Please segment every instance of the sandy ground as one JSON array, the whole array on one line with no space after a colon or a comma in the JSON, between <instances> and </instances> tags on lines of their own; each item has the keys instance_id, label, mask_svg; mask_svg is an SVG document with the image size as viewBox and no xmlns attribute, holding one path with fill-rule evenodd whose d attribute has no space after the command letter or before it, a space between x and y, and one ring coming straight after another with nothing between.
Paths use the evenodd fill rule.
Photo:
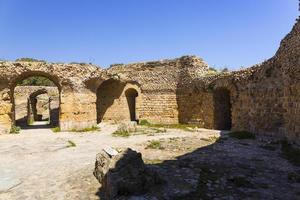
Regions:
<instances>
[{"instance_id":1,"label":"sandy ground","mask_svg":"<svg viewBox=\"0 0 300 200\"><path fill-rule=\"evenodd\" d=\"M184 137L194 135L200 133L183 132L171 130L166 133L158 134L153 136L141 135L133 136L128 138L116 137L112 137L111 133L116 130L116 126L103 124L100 132L90 133L54 133L49 129L40 129L22 130L20 134L14 135L0 135L0 200L18 200L49 199L53 200L70 199L100 199L97 195L99 184L92 174L96 155L102 148L107 146L116 147L130 147L137 150L141 144L154 139L163 139L177 137ZM218 134L217 131L207 133L203 131L203 137L208 137L212 134ZM75 142L76 147L70 147L69 141ZM77 180L79 176L81 180Z\"/></svg>"},{"instance_id":2,"label":"sandy ground","mask_svg":"<svg viewBox=\"0 0 300 200\"><path fill-rule=\"evenodd\" d=\"M224 132L203 129L185 130L168 129L168 131L141 127L141 131L127 138L121 137L113 137L112 133L117 129L117 125L101 124L101 131L90 133L54 133L49 129L34 129L22 130L20 134L12 135L0 135L0 200L100 200L100 186L93 174L96 154L105 147L122 148L129 147L142 153L143 159L148 166L156 170L161 178L166 181L162 186L150 191L141 199L166 199L170 200L179 199L197 200L202 199L226 200L255 199L274 200L283 199L296 200L300 199L300 167L294 165L285 159L281 151L280 143L267 143L258 139L252 139L240 140L230 137ZM153 149L148 146L153 140L158 141L161 146Z\"/></svg>"}]
</instances>

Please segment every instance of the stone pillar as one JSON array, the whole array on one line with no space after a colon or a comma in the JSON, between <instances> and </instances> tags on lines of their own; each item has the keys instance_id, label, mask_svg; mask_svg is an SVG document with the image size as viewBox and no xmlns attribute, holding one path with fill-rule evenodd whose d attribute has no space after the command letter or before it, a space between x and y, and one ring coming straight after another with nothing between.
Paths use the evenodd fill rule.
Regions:
<instances>
[{"instance_id":1,"label":"stone pillar","mask_svg":"<svg viewBox=\"0 0 300 200\"><path fill-rule=\"evenodd\" d=\"M1 87L0 90L0 134L2 134L9 133L13 122L12 103L10 92L10 90L9 88Z\"/></svg>"},{"instance_id":2,"label":"stone pillar","mask_svg":"<svg viewBox=\"0 0 300 200\"><path fill-rule=\"evenodd\" d=\"M66 91L62 90L61 94L60 115L60 119L59 121L60 125L60 129L63 131L76 130L80 130L91 127L97 125L96 102L96 94L87 89L84 88L79 91Z\"/></svg>"}]
</instances>

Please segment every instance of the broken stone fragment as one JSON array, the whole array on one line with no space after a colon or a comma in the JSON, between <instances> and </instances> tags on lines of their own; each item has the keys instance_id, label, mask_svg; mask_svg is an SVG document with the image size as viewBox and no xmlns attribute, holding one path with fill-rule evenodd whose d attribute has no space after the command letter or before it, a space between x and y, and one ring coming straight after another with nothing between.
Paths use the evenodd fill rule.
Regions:
<instances>
[{"instance_id":1,"label":"broken stone fragment","mask_svg":"<svg viewBox=\"0 0 300 200\"><path fill-rule=\"evenodd\" d=\"M95 166L94 175L102 186L100 190L104 199L108 200L113 199L117 197L143 194L151 189L151 187L161 182L155 172L152 170L147 169L142 159L142 154L128 148L122 151L116 155L111 155L110 151L116 153L111 149L107 148L106 150L102 150L96 157L96 161Z\"/></svg>"}]
</instances>

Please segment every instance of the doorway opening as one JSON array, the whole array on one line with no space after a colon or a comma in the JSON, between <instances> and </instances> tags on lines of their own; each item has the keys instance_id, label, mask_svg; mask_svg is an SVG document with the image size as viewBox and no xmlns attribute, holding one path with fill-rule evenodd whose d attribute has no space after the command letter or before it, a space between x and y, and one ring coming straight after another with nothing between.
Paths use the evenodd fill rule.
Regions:
<instances>
[{"instance_id":1,"label":"doorway opening","mask_svg":"<svg viewBox=\"0 0 300 200\"><path fill-rule=\"evenodd\" d=\"M20 127L23 129L46 128L56 127L59 126L59 116L60 98L60 94L59 89L54 82L47 78L43 76L32 76L21 80L17 82L17 86L13 89L14 99L14 113L15 125Z\"/></svg>"},{"instance_id":2,"label":"doorway opening","mask_svg":"<svg viewBox=\"0 0 300 200\"><path fill-rule=\"evenodd\" d=\"M135 89L131 88L127 90L126 89L125 93L127 100L128 105L130 114L130 120L133 121L137 121L136 112L136 98L138 97L138 93Z\"/></svg>"},{"instance_id":3,"label":"doorway opening","mask_svg":"<svg viewBox=\"0 0 300 200\"><path fill-rule=\"evenodd\" d=\"M217 88L214 92L213 96L214 98L214 128L218 130L231 130L232 125L231 110L231 103L230 92L228 89L224 88Z\"/></svg>"}]
</instances>

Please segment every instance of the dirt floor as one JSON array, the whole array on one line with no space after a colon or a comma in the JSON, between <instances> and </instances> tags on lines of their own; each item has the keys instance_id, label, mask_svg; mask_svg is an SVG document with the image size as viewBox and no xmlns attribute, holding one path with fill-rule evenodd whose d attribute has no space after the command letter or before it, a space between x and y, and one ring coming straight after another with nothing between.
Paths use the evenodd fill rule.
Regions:
<instances>
[{"instance_id":1,"label":"dirt floor","mask_svg":"<svg viewBox=\"0 0 300 200\"><path fill-rule=\"evenodd\" d=\"M148 194L131 199L222 199L284 199L295 200L300 198L300 167L295 166L283 157L279 143L269 143L261 142L257 139L246 139L242 140L230 137L225 133L218 131L202 129L193 129L189 130L146 128L129 137L117 137L111 135L117 129L116 125L101 124L101 131L90 133L54 133L49 129L33 129L23 130L18 135L0 135L0 200L7 200L76 200L99 199L99 184L93 175L95 156L103 148L108 146L116 148L122 148L129 147L142 153L145 163L157 171L165 182L158 188L151 190Z\"/></svg>"}]
</instances>

